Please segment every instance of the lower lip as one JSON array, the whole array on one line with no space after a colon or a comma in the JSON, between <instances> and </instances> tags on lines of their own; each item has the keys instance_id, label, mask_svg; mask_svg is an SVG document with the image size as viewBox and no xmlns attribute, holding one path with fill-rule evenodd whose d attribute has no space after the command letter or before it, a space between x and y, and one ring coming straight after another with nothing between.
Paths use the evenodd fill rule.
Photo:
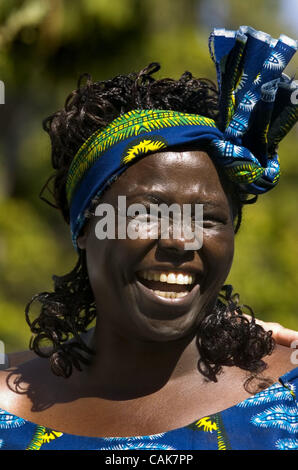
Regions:
<instances>
[{"instance_id":1,"label":"lower lip","mask_svg":"<svg viewBox=\"0 0 298 470\"><path fill-rule=\"evenodd\" d=\"M191 291L183 297L177 298L166 298L160 296L136 279L135 283L141 295L141 308L143 313L147 316L151 318L161 319L161 317L168 319L172 319L180 316L186 313L190 308L195 298L200 292L200 284L195 284Z\"/></svg>"}]
</instances>

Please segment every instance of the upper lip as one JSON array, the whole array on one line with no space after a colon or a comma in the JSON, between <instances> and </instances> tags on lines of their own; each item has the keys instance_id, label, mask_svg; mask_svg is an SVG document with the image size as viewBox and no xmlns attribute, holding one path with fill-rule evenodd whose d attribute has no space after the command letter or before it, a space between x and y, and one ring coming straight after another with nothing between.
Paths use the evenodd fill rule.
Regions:
<instances>
[{"instance_id":1,"label":"upper lip","mask_svg":"<svg viewBox=\"0 0 298 470\"><path fill-rule=\"evenodd\" d=\"M150 271L156 271L177 273L181 273L197 275L202 275L203 271L199 269L197 269L192 266L183 265L183 267L175 267L171 265L153 265L155 266L142 267L136 270L136 272L152 270Z\"/></svg>"}]
</instances>

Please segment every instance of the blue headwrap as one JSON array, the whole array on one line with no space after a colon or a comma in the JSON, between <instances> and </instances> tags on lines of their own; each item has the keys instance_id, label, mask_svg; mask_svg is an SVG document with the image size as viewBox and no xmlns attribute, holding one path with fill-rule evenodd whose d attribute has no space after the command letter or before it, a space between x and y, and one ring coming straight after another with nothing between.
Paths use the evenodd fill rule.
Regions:
<instances>
[{"instance_id":1,"label":"blue headwrap","mask_svg":"<svg viewBox=\"0 0 298 470\"><path fill-rule=\"evenodd\" d=\"M243 25L238 31L229 31L222 29L215 29L209 39L211 56L215 62L220 95L219 106L219 118L217 122L204 116L167 110L133 110L120 116L104 129L93 133L75 155L69 170L66 188L70 212L72 238L75 248L77 237L85 222L85 213L94 197L100 195L108 184L142 156L177 145L207 143L210 155L222 166L230 179L238 184L242 191L251 194L258 194L266 192L276 185L280 174L279 160L276 151L278 143L298 120L298 104L297 93L298 85L282 72L298 48L298 42L283 35L277 40L262 32Z\"/></svg>"}]
</instances>

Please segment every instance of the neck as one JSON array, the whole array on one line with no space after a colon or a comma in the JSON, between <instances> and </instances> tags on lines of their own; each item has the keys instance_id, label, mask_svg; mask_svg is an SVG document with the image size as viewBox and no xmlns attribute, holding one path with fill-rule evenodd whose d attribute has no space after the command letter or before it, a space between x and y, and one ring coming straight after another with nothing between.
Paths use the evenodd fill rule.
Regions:
<instances>
[{"instance_id":1,"label":"neck","mask_svg":"<svg viewBox=\"0 0 298 470\"><path fill-rule=\"evenodd\" d=\"M116 332L107 331L103 325L98 324L90 341L90 345L96 353L92 363L86 370L84 383L88 390L92 390L92 394L108 399L117 400L125 400L135 398L153 393L162 388L169 380L173 380L194 370L198 359L198 355L193 336L172 341L160 342L152 342L127 339Z\"/></svg>"}]
</instances>

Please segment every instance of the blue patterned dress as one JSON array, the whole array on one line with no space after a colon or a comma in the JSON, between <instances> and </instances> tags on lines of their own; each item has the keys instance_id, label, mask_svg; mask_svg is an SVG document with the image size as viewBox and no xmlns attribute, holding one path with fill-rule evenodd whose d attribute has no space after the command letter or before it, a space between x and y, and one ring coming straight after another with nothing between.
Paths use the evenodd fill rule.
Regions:
<instances>
[{"instance_id":1,"label":"blue patterned dress","mask_svg":"<svg viewBox=\"0 0 298 470\"><path fill-rule=\"evenodd\" d=\"M298 385L298 367L280 377L278 382L266 389L225 410L197 420L187 426L158 434L144 436L99 438L82 436L59 432L31 422L16 416L0 408L0 450L127 450L233 450L298 450L298 409L296 396Z\"/></svg>"}]
</instances>

